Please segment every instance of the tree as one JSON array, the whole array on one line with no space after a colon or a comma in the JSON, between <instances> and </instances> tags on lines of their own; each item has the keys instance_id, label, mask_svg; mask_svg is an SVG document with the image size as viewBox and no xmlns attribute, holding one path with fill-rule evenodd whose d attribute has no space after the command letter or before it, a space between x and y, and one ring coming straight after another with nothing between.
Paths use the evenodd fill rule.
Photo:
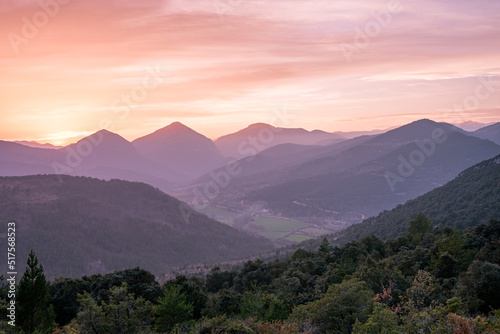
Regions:
<instances>
[{"instance_id":1,"label":"tree","mask_svg":"<svg viewBox=\"0 0 500 334\"><path fill-rule=\"evenodd\" d=\"M77 323L80 329L82 334L98 334L105 333L106 327L106 318L102 306L99 306L89 293L85 291L83 294L78 294L78 302L80 307L80 311L77 316Z\"/></svg>"},{"instance_id":2,"label":"tree","mask_svg":"<svg viewBox=\"0 0 500 334\"><path fill-rule=\"evenodd\" d=\"M38 264L38 259L32 249L28 257L26 270L20 281L16 297L17 307L16 325L24 331L30 333L37 331L44 333L52 332L54 326L55 314L50 303L50 297L48 287L44 273L43 266Z\"/></svg>"},{"instance_id":3,"label":"tree","mask_svg":"<svg viewBox=\"0 0 500 334\"><path fill-rule=\"evenodd\" d=\"M358 334L376 334L380 333L387 334L396 334L401 333L398 323L398 319L396 314L389 309L384 307L384 304L379 303L375 303L373 310L369 317L367 321L363 325L358 319L356 322L353 329L353 333Z\"/></svg>"},{"instance_id":4,"label":"tree","mask_svg":"<svg viewBox=\"0 0 500 334\"><path fill-rule=\"evenodd\" d=\"M162 332L167 332L173 329L176 325L192 319L193 313L193 305L186 302L186 295L182 293L180 288L174 285L173 285L166 289L162 298L160 298L159 303L155 308L156 319L155 323L156 329Z\"/></svg>"},{"instance_id":5,"label":"tree","mask_svg":"<svg viewBox=\"0 0 500 334\"><path fill-rule=\"evenodd\" d=\"M460 277L457 288L457 293L465 302L470 313L474 313L479 311L486 313L493 309L500 309L500 266L498 265L487 262L474 261L469 267L467 271Z\"/></svg>"},{"instance_id":6,"label":"tree","mask_svg":"<svg viewBox=\"0 0 500 334\"><path fill-rule=\"evenodd\" d=\"M48 286L51 297L51 303L56 315L56 321L59 326L64 326L68 324L75 318L79 311L79 307L77 299L79 294L83 293L85 291L89 292L91 283L90 280L82 279L58 278Z\"/></svg>"},{"instance_id":7,"label":"tree","mask_svg":"<svg viewBox=\"0 0 500 334\"><path fill-rule=\"evenodd\" d=\"M330 254L333 250L333 248L328 241L326 237L325 237L320 245L319 249L318 249L320 253Z\"/></svg>"},{"instance_id":8,"label":"tree","mask_svg":"<svg viewBox=\"0 0 500 334\"><path fill-rule=\"evenodd\" d=\"M432 232L433 222L429 219L421 211L410 223L408 232L412 237L412 243L415 245L419 244L426 233Z\"/></svg>"},{"instance_id":9,"label":"tree","mask_svg":"<svg viewBox=\"0 0 500 334\"><path fill-rule=\"evenodd\" d=\"M171 286L174 285L180 288L181 293L185 294L186 298L186 302L193 305L193 319L200 319L202 311L206 306L207 300L208 300L206 288L204 286L204 281L200 278L192 277L188 279L185 275L181 275L172 280L165 283L164 288L167 289Z\"/></svg>"},{"instance_id":10,"label":"tree","mask_svg":"<svg viewBox=\"0 0 500 334\"><path fill-rule=\"evenodd\" d=\"M321 333L327 332L340 333L350 333L355 322L358 318L362 322L366 321L370 313L374 295L365 282L352 279L330 287L324 297L314 302L296 307L289 319L305 323L312 320L312 324L319 327Z\"/></svg>"},{"instance_id":11,"label":"tree","mask_svg":"<svg viewBox=\"0 0 500 334\"><path fill-rule=\"evenodd\" d=\"M128 292L127 284L125 282L119 287L113 287L110 292L109 302L99 305L86 290L83 295L79 294L78 302L79 300L80 311L77 316L77 323L82 333L89 334L122 334L151 333L153 307L151 303L142 297L136 299L133 294Z\"/></svg>"},{"instance_id":12,"label":"tree","mask_svg":"<svg viewBox=\"0 0 500 334\"><path fill-rule=\"evenodd\" d=\"M109 327L106 333L117 334L124 334L147 333L153 323L152 315L153 311L153 305L142 297L136 299L132 293L128 293L127 283L123 283L121 287L115 287L111 289L111 293L109 303L102 305L102 308L107 319L108 319Z\"/></svg>"}]
</instances>

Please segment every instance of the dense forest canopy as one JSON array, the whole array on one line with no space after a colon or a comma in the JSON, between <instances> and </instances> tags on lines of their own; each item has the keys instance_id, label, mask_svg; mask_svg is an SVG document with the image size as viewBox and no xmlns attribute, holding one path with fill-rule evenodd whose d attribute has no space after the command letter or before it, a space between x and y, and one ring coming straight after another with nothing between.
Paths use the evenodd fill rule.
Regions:
<instances>
[{"instance_id":1,"label":"dense forest canopy","mask_svg":"<svg viewBox=\"0 0 500 334\"><path fill-rule=\"evenodd\" d=\"M342 247L332 247L325 238L316 251L297 249L291 257L265 262L259 260L249 261L231 270L225 270L215 267L206 275L198 277L179 276L160 285L152 274L140 268L118 271L110 274L86 276L79 278L59 278L49 283L44 280L43 268L31 254L28 266L37 273L36 281L44 283L33 286L44 298L39 299L40 309L32 308L33 302L19 301L18 308L27 314L46 309L45 318L52 319L51 324L41 323L35 326L36 333L50 333L58 327L58 333L199 333L498 333L500 329L500 221L492 219L489 223L462 230L451 227L437 229L429 218L421 213L408 222L409 229L405 236L384 241L372 236L348 243ZM2 314L0 329L8 333L16 332L5 323L6 314ZM4 280L0 296L4 307L7 302L7 285ZM35 333L32 328L19 320L17 329ZM18 294L22 294L26 287L18 285ZM27 269L22 281L30 274Z\"/></svg>"}]
</instances>

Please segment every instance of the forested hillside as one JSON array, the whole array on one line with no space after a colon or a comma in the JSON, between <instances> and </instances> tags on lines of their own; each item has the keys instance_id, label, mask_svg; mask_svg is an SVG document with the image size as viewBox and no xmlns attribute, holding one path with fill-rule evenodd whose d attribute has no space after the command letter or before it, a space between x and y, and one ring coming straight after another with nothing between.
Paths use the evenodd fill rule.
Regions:
<instances>
[{"instance_id":1,"label":"forested hillside","mask_svg":"<svg viewBox=\"0 0 500 334\"><path fill-rule=\"evenodd\" d=\"M244 257L263 251L270 250L274 247L270 241L240 232L195 211L182 202L146 184L117 180L105 181L83 177L39 175L33 176L0 178L0 219L6 232L8 222L15 221L17 226L17 256L25 259L31 248L36 249L48 275L77 277L85 274L104 273L140 265L156 274L167 272L176 266L198 263L210 263L237 257ZM0 265L6 269L7 256L0 258Z\"/></svg>"},{"instance_id":2,"label":"forested hillside","mask_svg":"<svg viewBox=\"0 0 500 334\"><path fill-rule=\"evenodd\" d=\"M422 212L409 222L409 231L405 236L385 242L375 237L369 237L334 248L325 239L316 251L297 250L290 258L266 262L259 260L245 262L243 266L226 271L214 267L207 275L199 277L178 276L160 286L151 274L138 268L102 275L87 276L76 279L59 279L46 285L38 262L34 261L22 279L34 271L39 284L32 291L47 297L32 301L18 302L18 309L28 314L35 307L53 321L51 326L38 323L32 327L43 333L55 328L55 322L62 327L58 333L195 333L436 333L498 333L500 329L500 221L493 220L489 223L461 231L454 228L435 229L432 222ZM0 303L5 305L7 287L4 282ZM24 329L29 328L27 323L20 319L19 326ZM19 287L18 294L24 293L25 287ZM0 329L8 329L4 322Z\"/></svg>"},{"instance_id":3,"label":"forested hillside","mask_svg":"<svg viewBox=\"0 0 500 334\"><path fill-rule=\"evenodd\" d=\"M378 216L367 219L363 223L354 225L339 233L335 236L338 241L347 242L351 240L358 240L363 237L373 235L385 239L402 236L406 233L409 221L419 212L425 212L434 222L436 227L452 226L461 229L478 225L500 216L500 156L484 161L465 170L456 178L441 187L435 189L424 195L398 206L391 210L382 212Z\"/></svg>"}]
</instances>

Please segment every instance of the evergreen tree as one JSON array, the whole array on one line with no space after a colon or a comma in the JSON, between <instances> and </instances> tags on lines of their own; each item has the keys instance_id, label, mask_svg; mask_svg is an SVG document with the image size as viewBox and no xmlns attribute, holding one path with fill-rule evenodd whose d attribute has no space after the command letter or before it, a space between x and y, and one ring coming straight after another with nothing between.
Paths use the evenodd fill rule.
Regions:
<instances>
[{"instance_id":1,"label":"evergreen tree","mask_svg":"<svg viewBox=\"0 0 500 334\"><path fill-rule=\"evenodd\" d=\"M32 333L36 331L43 333L51 333L54 325L55 314L50 303L50 297L47 283L42 265L38 265L38 260L33 250L31 250L27 262L27 268L19 283L16 299L17 305L16 325L27 333Z\"/></svg>"},{"instance_id":2,"label":"evergreen tree","mask_svg":"<svg viewBox=\"0 0 500 334\"><path fill-rule=\"evenodd\" d=\"M163 332L167 332L173 329L175 325L182 323L191 319L193 312L193 308L192 304L187 303L186 295L182 293L180 288L174 285L164 291L164 295L159 301L159 305L155 306L156 320L155 324L158 331Z\"/></svg>"},{"instance_id":3,"label":"evergreen tree","mask_svg":"<svg viewBox=\"0 0 500 334\"><path fill-rule=\"evenodd\" d=\"M319 248L319 252L329 254L333 251L333 248L329 243L326 237L322 240L322 242Z\"/></svg>"},{"instance_id":4,"label":"evergreen tree","mask_svg":"<svg viewBox=\"0 0 500 334\"><path fill-rule=\"evenodd\" d=\"M424 235L433 231L433 222L425 216L421 211L415 218L409 223L409 227L408 231L412 238L412 243L417 246L421 241Z\"/></svg>"}]
</instances>

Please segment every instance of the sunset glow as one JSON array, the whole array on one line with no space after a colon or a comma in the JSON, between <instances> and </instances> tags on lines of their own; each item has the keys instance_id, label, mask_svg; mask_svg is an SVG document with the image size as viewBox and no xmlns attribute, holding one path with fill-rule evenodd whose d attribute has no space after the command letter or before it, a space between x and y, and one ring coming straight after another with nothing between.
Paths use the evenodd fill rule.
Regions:
<instances>
[{"instance_id":1,"label":"sunset glow","mask_svg":"<svg viewBox=\"0 0 500 334\"><path fill-rule=\"evenodd\" d=\"M218 0L123 0L89 1L69 0L19 1L9 0L0 2L0 78L0 140L34 140L66 145L104 127L132 140L177 120L213 139L257 122L271 123L276 113L285 111L290 116L285 126L336 131L382 129L404 124L422 118L458 123L470 120L485 123L500 121L500 1L365 0L354 1L308 0L285 1L253 0L230 1Z\"/></svg>"}]
</instances>

